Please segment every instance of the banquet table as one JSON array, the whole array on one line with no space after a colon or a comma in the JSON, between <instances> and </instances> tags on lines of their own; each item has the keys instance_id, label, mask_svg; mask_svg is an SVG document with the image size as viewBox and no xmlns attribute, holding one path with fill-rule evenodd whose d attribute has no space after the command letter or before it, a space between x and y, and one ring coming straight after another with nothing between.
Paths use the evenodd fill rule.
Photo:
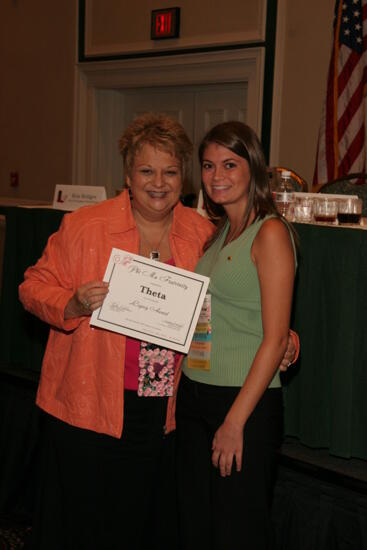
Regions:
<instances>
[{"instance_id":1,"label":"banquet table","mask_svg":"<svg viewBox=\"0 0 367 550\"><path fill-rule=\"evenodd\" d=\"M23 280L23 275L28 266L33 265L41 255L49 236L58 229L65 212L48 208L33 208L10 206L0 206L0 215L4 216L6 221L2 284L0 300L0 370L10 370L18 373L22 372L30 377L35 377L39 374L44 350L48 335L48 326L32 315L26 312L18 299L18 286Z\"/></svg>"},{"instance_id":2,"label":"banquet table","mask_svg":"<svg viewBox=\"0 0 367 550\"><path fill-rule=\"evenodd\" d=\"M367 233L365 229L304 224L294 224L299 237L299 265L296 282L291 326L299 333L301 340L301 351L299 360L294 372L289 372L285 381L285 433L297 437L302 443L314 448L327 448L330 454L345 458L353 457L367 460L367 344L366 331L367 309Z\"/></svg>"},{"instance_id":3,"label":"banquet table","mask_svg":"<svg viewBox=\"0 0 367 550\"><path fill-rule=\"evenodd\" d=\"M300 335L301 351L298 363L283 375L285 399L285 433L310 447L328 449L331 454L341 457L367 459L367 397L367 339L365 335L365 323L367 319L367 231L362 229L303 224L293 224L299 236L299 255L292 316L292 326ZM48 331L48 326L23 310L18 298L18 288L26 268L34 263L41 254L49 235L56 231L65 212L43 208L0 207L0 213L6 217L6 234L0 307L0 371L34 379L38 378Z\"/></svg>"}]
</instances>

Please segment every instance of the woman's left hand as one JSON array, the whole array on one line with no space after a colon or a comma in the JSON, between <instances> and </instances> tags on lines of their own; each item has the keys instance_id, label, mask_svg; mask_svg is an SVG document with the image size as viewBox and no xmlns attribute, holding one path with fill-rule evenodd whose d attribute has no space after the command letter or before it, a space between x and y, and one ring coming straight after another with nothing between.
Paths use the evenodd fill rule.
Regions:
<instances>
[{"instance_id":1,"label":"woman's left hand","mask_svg":"<svg viewBox=\"0 0 367 550\"><path fill-rule=\"evenodd\" d=\"M292 363L295 357L297 348L290 332L289 331L288 338L287 349L279 367L280 372L286 372L288 368Z\"/></svg>"},{"instance_id":2,"label":"woman's left hand","mask_svg":"<svg viewBox=\"0 0 367 550\"><path fill-rule=\"evenodd\" d=\"M221 476L224 477L231 475L233 459L235 459L237 471L241 471L243 447L243 428L225 420L215 433L212 445L212 462L215 467L219 467Z\"/></svg>"}]
</instances>

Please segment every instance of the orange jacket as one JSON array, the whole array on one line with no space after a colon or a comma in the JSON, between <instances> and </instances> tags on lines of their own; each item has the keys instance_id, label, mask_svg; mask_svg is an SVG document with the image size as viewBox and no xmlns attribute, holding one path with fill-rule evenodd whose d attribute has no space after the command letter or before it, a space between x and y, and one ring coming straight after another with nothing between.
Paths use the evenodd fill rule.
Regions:
<instances>
[{"instance_id":1,"label":"orange jacket","mask_svg":"<svg viewBox=\"0 0 367 550\"><path fill-rule=\"evenodd\" d=\"M64 320L64 308L79 286L91 280L102 280L113 246L137 254L139 249L139 234L132 213L127 191L115 198L65 215L59 230L50 237L44 252L36 265L27 269L24 282L19 286L19 296L25 308L49 324L51 328L43 362L36 403L48 413L72 425L117 437L122 435L123 421L125 336L90 326L88 316ZM189 270L193 270L202 252L203 245L213 230L212 224L191 209L178 204L175 208L170 236L170 244L175 266ZM170 431L174 426L175 394L168 403L166 431ZM175 383L176 390L180 374L178 368Z\"/></svg>"}]
</instances>

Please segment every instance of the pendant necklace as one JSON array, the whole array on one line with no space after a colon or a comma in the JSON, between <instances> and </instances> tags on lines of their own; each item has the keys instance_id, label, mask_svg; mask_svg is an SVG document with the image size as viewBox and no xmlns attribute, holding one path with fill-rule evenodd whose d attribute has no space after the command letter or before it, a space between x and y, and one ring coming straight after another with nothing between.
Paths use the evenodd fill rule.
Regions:
<instances>
[{"instance_id":1,"label":"pendant necklace","mask_svg":"<svg viewBox=\"0 0 367 550\"><path fill-rule=\"evenodd\" d=\"M159 248L171 224L170 218L168 223L165 227L159 241L155 247L153 247L146 237L143 231L142 232L140 227L139 230L141 236L143 240L148 246L150 249L149 254L149 258L153 260L160 261L160 255Z\"/></svg>"}]
</instances>

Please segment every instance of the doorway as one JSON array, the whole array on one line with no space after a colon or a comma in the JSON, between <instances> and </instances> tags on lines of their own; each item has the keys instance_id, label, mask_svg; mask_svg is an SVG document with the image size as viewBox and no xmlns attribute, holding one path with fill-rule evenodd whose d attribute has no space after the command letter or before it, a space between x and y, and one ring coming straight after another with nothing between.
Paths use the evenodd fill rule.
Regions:
<instances>
[{"instance_id":1,"label":"doorway","mask_svg":"<svg viewBox=\"0 0 367 550\"><path fill-rule=\"evenodd\" d=\"M259 135L261 128L264 52L263 48L180 55L160 58L127 60L116 62L84 63L78 65L75 113L75 140L73 170L73 183L83 185L101 185L105 187L108 196L112 198L123 185L122 161L118 151L118 140L127 124L137 114L151 110L163 112L175 117L181 122L193 143L196 153L198 143L209 128L219 122L231 119L246 121ZM197 193L200 186L199 167L194 153L191 179L184 191Z\"/></svg>"},{"instance_id":2,"label":"doorway","mask_svg":"<svg viewBox=\"0 0 367 550\"><path fill-rule=\"evenodd\" d=\"M181 123L194 146L194 152L188 177L183 190L184 194L193 193L197 196L200 189L200 170L197 155L198 146L205 133L217 123L232 120L246 121L247 93L247 82L228 84L213 84L198 86L181 86L158 88L142 88L126 90L121 92L124 107L123 120L123 129L136 117L148 111L165 113ZM115 190L123 186L124 180L121 161L121 171L114 175L116 179L112 183Z\"/></svg>"}]
</instances>

